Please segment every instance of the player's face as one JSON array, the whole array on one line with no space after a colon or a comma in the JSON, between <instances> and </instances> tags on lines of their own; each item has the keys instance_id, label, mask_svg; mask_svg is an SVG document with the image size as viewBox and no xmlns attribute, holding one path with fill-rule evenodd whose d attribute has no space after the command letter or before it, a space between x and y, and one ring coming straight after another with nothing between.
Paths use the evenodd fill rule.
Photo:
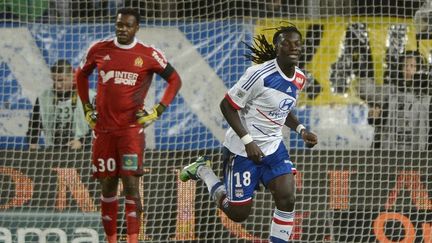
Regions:
<instances>
[{"instance_id":1,"label":"player's face","mask_svg":"<svg viewBox=\"0 0 432 243\"><path fill-rule=\"evenodd\" d=\"M59 92L63 92L70 91L73 89L73 74L71 73L66 72L64 73L53 73L52 76L54 83L54 87L55 91Z\"/></svg>"},{"instance_id":2,"label":"player's face","mask_svg":"<svg viewBox=\"0 0 432 243\"><path fill-rule=\"evenodd\" d=\"M294 32L290 32L286 33L281 33L278 37L278 39L276 47L277 55L278 59L283 63L287 65L293 66L298 64L299 59L301 55L302 44L301 41L301 37L298 33Z\"/></svg>"},{"instance_id":3,"label":"player's face","mask_svg":"<svg viewBox=\"0 0 432 243\"><path fill-rule=\"evenodd\" d=\"M116 34L117 40L120 44L127 45L133 42L135 35L139 28L139 26L136 20L135 16L131 15L118 14L116 21Z\"/></svg>"},{"instance_id":4,"label":"player's face","mask_svg":"<svg viewBox=\"0 0 432 243\"><path fill-rule=\"evenodd\" d=\"M410 57L405 59L404 72L404 78L406 81L411 80L414 78L414 75L417 71L417 63L416 58L412 57Z\"/></svg>"}]
</instances>

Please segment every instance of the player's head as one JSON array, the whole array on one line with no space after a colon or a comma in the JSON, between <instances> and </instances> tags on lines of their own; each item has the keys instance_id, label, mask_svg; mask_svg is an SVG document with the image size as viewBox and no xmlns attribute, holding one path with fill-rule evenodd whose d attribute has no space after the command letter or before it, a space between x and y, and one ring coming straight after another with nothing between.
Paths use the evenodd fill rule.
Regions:
<instances>
[{"instance_id":1,"label":"player's head","mask_svg":"<svg viewBox=\"0 0 432 243\"><path fill-rule=\"evenodd\" d=\"M276 30L273 36L272 44L268 42L264 35L259 35L254 38L254 45L251 46L245 43L247 47L251 50L250 54L245 55L246 57L256 63L262 63L269 60L276 58L280 59L284 65L292 66L297 65L301 52L302 36L298 29L293 25L289 24L291 25L274 28L271 30Z\"/></svg>"},{"instance_id":2,"label":"player's head","mask_svg":"<svg viewBox=\"0 0 432 243\"><path fill-rule=\"evenodd\" d=\"M136 33L139 29L140 15L135 9L131 8L122 8L117 11L116 20L115 27L116 25L116 35L118 43L125 45L132 43L134 39Z\"/></svg>"},{"instance_id":3,"label":"player's head","mask_svg":"<svg viewBox=\"0 0 432 243\"><path fill-rule=\"evenodd\" d=\"M51 68L51 73L53 81L54 90L57 92L65 92L70 91L72 90L74 86L73 77L73 68L69 61L63 59L59 59Z\"/></svg>"},{"instance_id":4,"label":"player's head","mask_svg":"<svg viewBox=\"0 0 432 243\"><path fill-rule=\"evenodd\" d=\"M276 50L276 55L279 60L286 65L294 66L298 64L299 59L301 55L302 47L302 36L298 29L293 25L279 27L273 36L273 44Z\"/></svg>"},{"instance_id":5,"label":"player's head","mask_svg":"<svg viewBox=\"0 0 432 243\"><path fill-rule=\"evenodd\" d=\"M421 55L416 51L407 51L400 57L399 64L401 65L399 69L401 73L401 77L399 77L405 80L405 81L409 81L413 80L414 76L414 74L420 70L421 68Z\"/></svg>"}]
</instances>

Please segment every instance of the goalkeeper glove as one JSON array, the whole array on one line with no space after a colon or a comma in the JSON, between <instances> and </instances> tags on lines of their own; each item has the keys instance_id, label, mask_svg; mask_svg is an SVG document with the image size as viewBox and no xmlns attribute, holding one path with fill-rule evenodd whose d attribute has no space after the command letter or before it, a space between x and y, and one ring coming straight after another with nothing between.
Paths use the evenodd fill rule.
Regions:
<instances>
[{"instance_id":1,"label":"goalkeeper glove","mask_svg":"<svg viewBox=\"0 0 432 243\"><path fill-rule=\"evenodd\" d=\"M97 118L97 113L94 109L92 105L90 103L86 103L82 105L84 109L85 118L87 122L93 130L96 124Z\"/></svg>"},{"instance_id":2,"label":"goalkeeper glove","mask_svg":"<svg viewBox=\"0 0 432 243\"><path fill-rule=\"evenodd\" d=\"M166 108L166 106L160 103L155 105L154 106L151 111L148 112L143 109L138 110L136 114L137 122L144 127L148 127L150 125L156 120L159 118Z\"/></svg>"}]
</instances>

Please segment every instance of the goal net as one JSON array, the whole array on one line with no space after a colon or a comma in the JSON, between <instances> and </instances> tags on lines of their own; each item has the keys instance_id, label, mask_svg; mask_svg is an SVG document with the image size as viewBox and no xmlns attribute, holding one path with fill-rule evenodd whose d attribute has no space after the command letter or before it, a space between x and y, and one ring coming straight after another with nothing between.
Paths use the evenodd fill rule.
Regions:
<instances>
[{"instance_id":1,"label":"goal net","mask_svg":"<svg viewBox=\"0 0 432 243\"><path fill-rule=\"evenodd\" d=\"M193 1L189 0L131 1L119 0L91 1L5 0L0 5L0 242L105 242L100 213L100 187L91 176L91 139L88 128L74 118L81 107L72 92L53 92L54 83L71 78L67 62L75 69L92 41L114 36L114 20L117 9L127 6L139 9L142 18L137 38L160 49L182 77L183 85L179 94L161 118L153 126L146 128L145 173L141 180L140 191L143 208L140 242L264 242L268 240L274 205L270 192L262 186L255 193L253 211L244 223L236 223L227 218L212 202L203 183L179 182L178 171L204 153L214 160L213 169L222 176L221 148L227 126L218 105L228 90L252 63L243 56L248 52L244 43L252 44L254 35L263 34L271 41L275 26L295 24L303 36L303 55L298 66L307 74L307 85L300 94L295 112L301 122L318 135L319 144L312 149L306 148L300 136L285 127L284 141L297 168L295 222L290 242L432 242L432 115L430 66L432 45L430 30L432 22L432 5L430 1L290 0L256 1ZM160 102L166 81L156 76L145 102L148 107ZM118 225L120 238L125 241L124 204L123 189L119 189L120 204ZM90 80L91 89L97 94L95 73Z\"/></svg>"}]
</instances>

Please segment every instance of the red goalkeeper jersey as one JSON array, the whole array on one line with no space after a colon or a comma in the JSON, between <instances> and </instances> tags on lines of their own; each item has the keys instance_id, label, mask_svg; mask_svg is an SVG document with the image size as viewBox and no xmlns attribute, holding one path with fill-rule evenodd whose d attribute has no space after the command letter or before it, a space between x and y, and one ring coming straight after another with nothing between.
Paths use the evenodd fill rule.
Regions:
<instances>
[{"instance_id":1,"label":"red goalkeeper jersey","mask_svg":"<svg viewBox=\"0 0 432 243\"><path fill-rule=\"evenodd\" d=\"M91 46L81 62L79 69L77 71L77 83L79 92L84 102L88 88L88 77L97 66L98 74L96 104L96 109L98 113L98 118L96 128L103 129L114 130L129 127L137 126L135 114L138 110L143 108L145 98L152 81L154 73L162 75L168 66L172 68L168 63L165 57L159 50L135 40L130 45L121 45L114 39L98 41ZM162 101L166 106L171 102L177 92L179 87L166 91ZM176 79L164 77L172 85L171 80L178 80L178 84L173 86L179 86L180 80L176 72L174 71Z\"/></svg>"}]
</instances>

